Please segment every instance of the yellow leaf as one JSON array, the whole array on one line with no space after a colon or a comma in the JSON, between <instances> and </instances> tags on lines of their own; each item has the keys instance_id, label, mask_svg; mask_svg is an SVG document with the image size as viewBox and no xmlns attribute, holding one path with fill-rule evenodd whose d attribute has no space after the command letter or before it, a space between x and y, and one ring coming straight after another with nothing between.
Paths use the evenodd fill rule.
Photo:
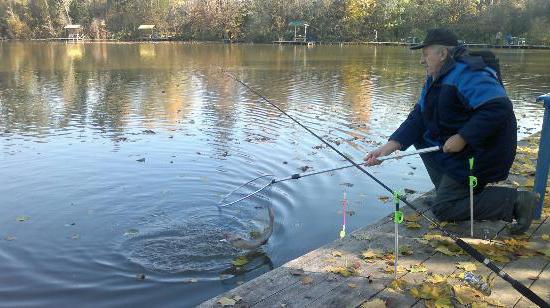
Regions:
<instances>
[{"instance_id":1,"label":"yellow leaf","mask_svg":"<svg viewBox=\"0 0 550 308\"><path fill-rule=\"evenodd\" d=\"M437 274L431 274L433 275L429 275L425 280L425 282L431 283L435 284L447 281L447 279L445 276Z\"/></svg>"},{"instance_id":2,"label":"yellow leaf","mask_svg":"<svg viewBox=\"0 0 550 308\"><path fill-rule=\"evenodd\" d=\"M393 280L389 287L397 291L401 291L405 289L407 284L408 283L404 280L400 279L395 279L397 280Z\"/></svg>"},{"instance_id":3,"label":"yellow leaf","mask_svg":"<svg viewBox=\"0 0 550 308\"><path fill-rule=\"evenodd\" d=\"M406 222L405 224L406 228L411 229L418 229L422 228L422 225L421 225L416 222Z\"/></svg>"},{"instance_id":4,"label":"yellow leaf","mask_svg":"<svg viewBox=\"0 0 550 308\"><path fill-rule=\"evenodd\" d=\"M347 269L343 267L329 267L325 269L329 272L331 272L337 274L339 274L345 277L349 277L352 273Z\"/></svg>"},{"instance_id":5,"label":"yellow leaf","mask_svg":"<svg viewBox=\"0 0 550 308\"><path fill-rule=\"evenodd\" d=\"M381 299L377 298L367 302L362 303L360 307L361 308L384 308L386 307L386 303Z\"/></svg>"},{"instance_id":6,"label":"yellow leaf","mask_svg":"<svg viewBox=\"0 0 550 308\"><path fill-rule=\"evenodd\" d=\"M225 297L221 297L217 302L219 304L223 306L234 306L236 303L237 302L233 299Z\"/></svg>"},{"instance_id":7,"label":"yellow leaf","mask_svg":"<svg viewBox=\"0 0 550 308\"><path fill-rule=\"evenodd\" d=\"M488 306L488 304L484 302L473 302L471 306L473 308L487 308Z\"/></svg>"},{"instance_id":8,"label":"yellow leaf","mask_svg":"<svg viewBox=\"0 0 550 308\"><path fill-rule=\"evenodd\" d=\"M381 253L381 251L377 250L373 250L369 249L367 250L362 252L361 256L365 259L371 259L380 258L379 253Z\"/></svg>"},{"instance_id":9,"label":"yellow leaf","mask_svg":"<svg viewBox=\"0 0 550 308\"><path fill-rule=\"evenodd\" d=\"M311 284L313 281L313 279L309 276L304 276L301 280L302 284L305 285Z\"/></svg>"},{"instance_id":10,"label":"yellow leaf","mask_svg":"<svg viewBox=\"0 0 550 308\"><path fill-rule=\"evenodd\" d=\"M443 298L438 298L435 302L435 307L438 308L452 308L453 306L451 302L451 301L450 297L441 297Z\"/></svg>"},{"instance_id":11,"label":"yellow leaf","mask_svg":"<svg viewBox=\"0 0 550 308\"><path fill-rule=\"evenodd\" d=\"M457 256L458 254L459 253L452 252L448 247L443 245L439 245L435 250L446 255L451 256Z\"/></svg>"},{"instance_id":12,"label":"yellow leaf","mask_svg":"<svg viewBox=\"0 0 550 308\"><path fill-rule=\"evenodd\" d=\"M419 264L415 265L411 265L409 269L409 272L413 273L426 272L427 270L426 266Z\"/></svg>"},{"instance_id":13,"label":"yellow leaf","mask_svg":"<svg viewBox=\"0 0 550 308\"><path fill-rule=\"evenodd\" d=\"M420 216L416 214L411 214L413 215L406 215L404 219L407 222L417 222L421 220Z\"/></svg>"},{"instance_id":14,"label":"yellow leaf","mask_svg":"<svg viewBox=\"0 0 550 308\"><path fill-rule=\"evenodd\" d=\"M546 234L542 234L544 235L541 235L541 239L545 241L550 241L550 235Z\"/></svg>"},{"instance_id":15,"label":"yellow leaf","mask_svg":"<svg viewBox=\"0 0 550 308\"><path fill-rule=\"evenodd\" d=\"M246 256L240 256L233 260L232 263L233 265L238 266L242 266L248 263L249 263L249 261Z\"/></svg>"},{"instance_id":16,"label":"yellow leaf","mask_svg":"<svg viewBox=\"0 0 550 308\"><path fill-rule=\"evenodd\" d=\"M416 287L414 287L410 289L410 294L415 298L419 299L421 297L420 292Z\"/></svg>"},{"instance_id":17,"label":"yellow leaf","mask_svg":"<svg viewBox=\"0 0 550 308\"><path fill-rule=\"evenodd\" d=\"M379 196L378 198L381 202L386 203L388 202L390 198L387 196Z\"/></svg>"},{"instance_id":18,"label":"yellow leaf","mask_svg":"<svg viewBox=\"0 0 550 308\"><path fill-rule=\"evenodd\" d=\"M413 254L413 250L412 250L411 246L406 245L404 246L399 247L399 251L402 255L406 256L411 255Z\"/></svg>"},{"instance_id":19,"label":"yellow leaf","mask_svg":"<svg viewBox=\"0 0 550 308\"><path fill-rule=\"evenodd\" d=\"M348 283L348 287L351 288L355 288L358 286L356 284L352 283Z\"/></svg>"},{"instance_id":20,"label":"yellow leaf","mask_svg":"<svg viewBox=\"0 0 550 308\"><path fill-rule=\"evenodd\" d=\"M476 271L477 269L477 265L472 262L458 262L457 264L456 262L456 267L463 270L471 272L472 271Z\"/></svg>"},{"instance_id":21,"label":"yellow leaf","mask_svg":"<svg viewBox=\"0 0 550 308\"><path fill-rule=\"evenodd\" d=\"M467 286L461 285L453 285L453 288L456 299L463 305L467 305L472 304L472 303L477 301L479 297L481 297L479 292Z\"/></svg>"},{"instance_id":22,"label":"yellow leaf","mask_svg":"<svg viewBox=\"0 0 550 308\"><path fill-rule=\"evenodd\" d=\"M332 254L333 257L342 257L342 253L338 251L333 251Z\"/></svg>"},{"instance_id":23,"label":"yellow leaf","mask_svg":"<svg viewBox=\"0 0 550 308\"><path fill-rule=\"evenodd\" d=\"M538 252L548 257L550 257L550 248L545 248L547 249L542 249L538 250Z\"/></svg>"},{"instance_id":24,"label":"yellow leaf","mask_svg":"<svg viewBox=\"0 0 550 308\"><path fill-rule=\"evenodd\" d=\"M393 266L386 266L386 269L385 267L384 272L389 274L394 273L395 267ZM397 267L397 271L398 273L402 273L406 272L406 270L402 265L398 265Z\"/></svg>"}]
</instances>

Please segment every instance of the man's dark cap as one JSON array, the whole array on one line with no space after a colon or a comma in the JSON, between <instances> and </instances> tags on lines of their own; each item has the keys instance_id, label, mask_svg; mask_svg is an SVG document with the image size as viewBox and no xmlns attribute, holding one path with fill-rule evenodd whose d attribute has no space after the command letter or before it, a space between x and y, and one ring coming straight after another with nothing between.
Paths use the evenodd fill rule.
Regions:
<instances>
[{"instance_id":1,"label":"man's dark cap","mask_svg":"<svg viewBox=\"0 0 550 308\"><path fill-rule=\"evenodd\" d=\"M456 46L458 46L458 39L456 35L450 30L445 28L438 28L434 29L427 30L427 34L423 42L417 45L411 46L410 49L418 49L423 48L427 46L433 45Z\"/></svg>"}]
</instances>

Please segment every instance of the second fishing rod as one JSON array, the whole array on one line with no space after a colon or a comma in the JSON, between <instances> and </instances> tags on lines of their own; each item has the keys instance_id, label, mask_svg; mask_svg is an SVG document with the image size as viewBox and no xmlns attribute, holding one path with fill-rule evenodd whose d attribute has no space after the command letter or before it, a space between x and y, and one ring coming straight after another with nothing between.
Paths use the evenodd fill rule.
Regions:
<instances>
[{"instance_id":1,"label":"second fishing rod","mask_svg":"<svg viewBox=\"0 0 550 308\"><path fill-rule=\"evenodd\" d=\"M434 228L450 238L463 250L479 262L483 264L500 277L512 285L512 287L524 296L540 307L546 307L550 308L549 304L531 290L505 272L497 265L469 244L451 232L443 228L440 223L431 218L422 212L410 202L390 188L360 165L355 162L350 158L307 127L302 124L297 120L268 99L264 96L232 74L222 69L225 74L230 77L250 91L275 108L291 120L311 134L354 166L399 199L402 202L411 208L419 215L435 226Z\"/></svg>"}]
</instances>

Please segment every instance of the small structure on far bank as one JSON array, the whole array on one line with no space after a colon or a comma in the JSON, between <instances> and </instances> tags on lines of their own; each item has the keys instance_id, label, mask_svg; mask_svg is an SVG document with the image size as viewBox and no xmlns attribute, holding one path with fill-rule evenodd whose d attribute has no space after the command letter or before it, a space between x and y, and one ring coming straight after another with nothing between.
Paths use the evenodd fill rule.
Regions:
<instances>
[{"instance_id":1,"label":"small structure on far bank","mask_svg":"<svg viewBox=\"0 0 550 308\"><path fill-rule=\"evenodd\" d=\"M294 36L292 40L288 41L283 40L281 39L277 41L273 41L273 43L282 44L305 45L311 46L316 44L316 42L312 41L308 41L307 36L307 29L310 25L304 21L302 20L296 20L289 22L289 26L294 27ZM304 30L303 34L300 33L299 28L300 28L304 26Z\"/></svg>"},{"instance_id":2,"label":"small structure on far bank","mask_svg":"<svg viewBox=\"0 0 550 308\"><path fill-rule=\"evenodd\" d=\"M140 35L139 39L142 40L150 40L154 38L155 36L155 31L154 33L155 25L140 25L138 28Z\"/></svg>"},{"instance_id":3,"label":"small structure on far bank","mask_svg":"<svg viewBox=\"0 0 550 308\"><path fill-rule=\"evenodd\" d=\"M67 33L67 39L72 40L78 40L83 38L82 32L81 34L82 29L81 25L75 24L69 24L64 27Z\"/></svg>"}]
</instances>

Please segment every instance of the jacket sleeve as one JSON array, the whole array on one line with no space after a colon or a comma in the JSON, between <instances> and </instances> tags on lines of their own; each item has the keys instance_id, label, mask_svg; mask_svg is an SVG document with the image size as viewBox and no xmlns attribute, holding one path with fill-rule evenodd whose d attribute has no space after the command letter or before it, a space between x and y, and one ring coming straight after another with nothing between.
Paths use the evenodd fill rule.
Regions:
<instances>
[{"instance_id":1,"label":"jacket sleeve","mask_svg":"<svg viewBox=\"0 0 550 308\"><path fill-rule=\"evenodd\" d=\"M417 103L414 108L409 114L407 118L394 133L390 136L389 140L393 140L399 142L402 146L401 150L405 150L413 144L420 140L422 136L426 129L424 125L421 112L420 103Z\"/></svg>"},{"instance_id":2,"label":"jacket sleeve","mask_svg":"<svg viewBox=\"0 0 550 308\"><path fill-rule=\"evenodd\" d=\"M472 113L471 117L458 132L465 140L470 145L475 149L481 149L485 141L496 133L508 120L513 114L512 104L508 98L502 85L487 71L469 71L461 76L458 86L459 96L462 101Z\"/></svg>"}]
</instances>

